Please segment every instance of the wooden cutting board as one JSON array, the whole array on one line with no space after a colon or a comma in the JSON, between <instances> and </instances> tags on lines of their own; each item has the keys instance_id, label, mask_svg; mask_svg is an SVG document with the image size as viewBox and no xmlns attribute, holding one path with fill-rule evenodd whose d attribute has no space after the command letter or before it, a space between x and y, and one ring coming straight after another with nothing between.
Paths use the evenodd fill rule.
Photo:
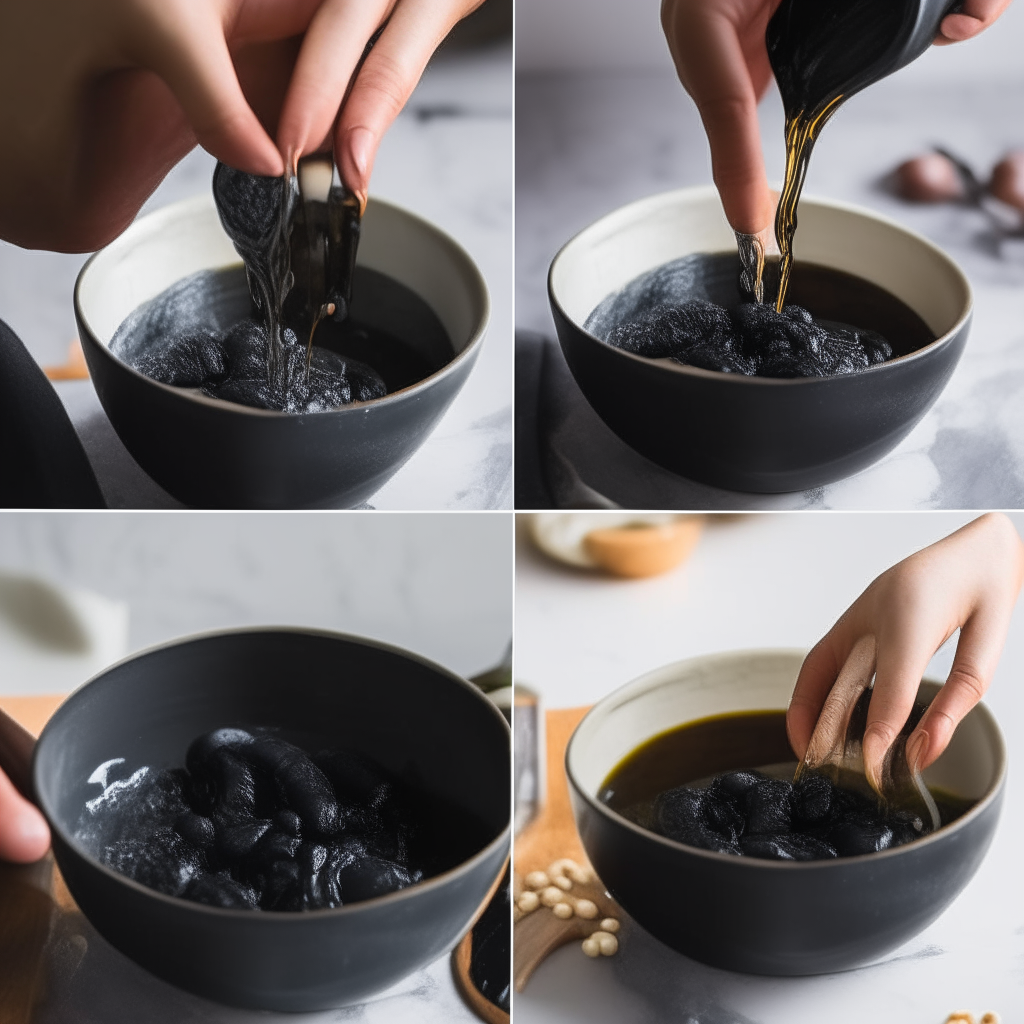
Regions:
<instances>
[{"instance_id":1,"label":"wooden cutting board","mask_svg":"<svg viewBox=\"0 0 1024 1024\"><path fill-rule=\"evenodd\" d=\"M545 799L537 816L514 841L514 899L518 897L530 872L545 871L555 862L567 858L593 872L579 837L571 807L568 781L564 766L567 745L578 724L591 708L549 709L545 715L546 783ZM589 900L598 907L597 917L590 919L574 916L566 920L559 919L545 906L519 919L514 926L513 953L513 980L516 991L522 992L533 972L553 951L571 942L578 942L600 929L600 921L609 918L622 920L622 911L607 893L595 874L593 881L574 884L571 893L572 898Z\"/></svg>"}]
</instances>

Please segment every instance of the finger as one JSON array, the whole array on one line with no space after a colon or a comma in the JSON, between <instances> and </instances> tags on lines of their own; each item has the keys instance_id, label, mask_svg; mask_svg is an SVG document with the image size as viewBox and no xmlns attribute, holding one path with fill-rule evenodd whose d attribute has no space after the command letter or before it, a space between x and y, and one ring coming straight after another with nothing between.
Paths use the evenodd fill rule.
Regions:
<instances>
[{"instance_id":1,"label":"finger","mask_svg":"<svg viewBox=\"0 0 1024 1024\"><path fill-rule=\"evenodd\" d=\"M834 762L835 753L845 750L850 721L855 707L863 694L870 686L875 670L876 641L873 635L868 634L861 637L852 648L841 669L838 676L824 703L804 758L804 763L809 767L816 768Z\"/></svg>"},{"instance_id":2,"label":"finger","mask_svg":"<svg viewBox=\"0 0 1024 1024\"><path fill-rule=\"evenodd\" d=\"M950 633L936 633L933 623L923 616L918 621L926 625L916 627L914 622L896 623L879 638L878 657L874 687L869 706L862 747L866 777L877 790L880 786L885 755L906 723L916 699L922 677L933 654L947 638Z\"/></svg>"},{"instance_id":3,"label":"finger","mask_svg":"<svg viewBox=\"0 0 1024 1024\"><path fill-rule=\"evenodd\" d=\"M292 159L317 149L330 132L367 42L391 13L396 0L326 0L316 12L306 33L287 93L278 130L278 145L282 153Z\"/></svg>"},{"instance_id":4,"label":"finger","mask_svg":"<svg viewBox=\"0 0 1024 1024\"><path fill-rule=\"evenodd\" d=\"M276 176L284 173L284 161L247 102L238 81L221 25L212 5L183 3L153 6L153 17L162 19L158 24L145 26L137 33L136 47L140 62L163 78L181 105L199 143L217 158L234 167L255 174Z\"/></svg>"},{"instance_id":5,"label":"finger","mask_svg":"<svg viewBox=\"0 0 1024 1024\"><path fill-rule=\"evenodd\" d=\"M710 144L714 180L719 190L726 216L734 230L756 235L770 225L774 211L764 164L757 113L757 95L734 27L724 16L703 6L667 6L663 7L664 25L682 82L698 107Z\"/></svg>"},{"instance_id":6,"label":"finger","mask_svg":"<svg viewBox=\"0 0 1024 1024\"><path fill-rule=\"evenodd\" d=\"M994 23L1009 5L1010 0L966 0L960 11L946 16L941 23L939 33L935 41L938 46L967 40L979 34Z\"/></svg>"},{"instance_id":7,"label":"finger","mask_svg":"<svg viewBox=\"0 0 1024 1024\"><path fill-rule=\"evenodd\" d=\"M47 824L40 811L21 796L4 773L0 771L0 859L16 863L29 863L39 860L49 848L50 838Z\"/></svg>"},{"instance_id":8,"label":"finger","mask_svg":"<svg viewBox=\"0 0 1024 1024\"><path fill-rule=\"evenodd\" d=\"M962 628L953 665L945 683L923 716L907 743L907 760L912 769L923 770L935 761L947 747L958 724L982 698L988 687L997 665L1004 645L1012 609L1012 605L1004 610L979 612Z\"/></svg>"},{"instance_id":9,"label":"finger","mask_svg":"<svg viewBox=\"0 0 1024 1024\"><path fill-rule=\"evenodd\" d=\"M786 723L789 742L799 761L803 760L822 709L849 651L837 644L834 627L809 653L802 664L787 713Z\"/></svg>"},{"instance_id":10,"label":"finger","mask_svg":"<svg viewBox=\"0 0 1024 1024\"><path fill-rule=\"evenodd\" d=\"M343 182L365 201L375 156L384 134L404 106L419 80L432 54L457 21L475 6L460 2L439 3L435 0L407 0L397 6L389 22L358 73L341 112L335 134L335 159Z\"/></svg>"}]
</instances>

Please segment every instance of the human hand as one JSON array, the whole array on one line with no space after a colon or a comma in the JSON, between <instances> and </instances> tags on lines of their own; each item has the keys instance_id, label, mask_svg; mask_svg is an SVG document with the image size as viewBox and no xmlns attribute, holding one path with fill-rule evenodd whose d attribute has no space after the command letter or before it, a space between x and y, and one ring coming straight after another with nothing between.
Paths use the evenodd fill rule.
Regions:
<instances>
[{"instance_id":1,"label":"human hand","mask_svg":"<svg viewBox=\"0 0 1024 1024\"><path fill-rule=\"evenodd\" d=\"M459 19L476 8L479 0L151 0L0 0L0 235L22 246L82 252L98 248L123 231L164 176L197 142L222 161L253 174L282 175L286 161L335 143L337 164L348 187L365 197L373 160L382 135L406 101L434 49ZM365 46L383 25L375 47L360 67Z\"/></svg>"},{"instance_id":2,"label":"human hand","mask_svg":"<svg viewBox=\"0 0 1024 1024\"><path fill-rule=\"evenodd\" d=\"M718 187L727 219L735 231L759 235L771 225L776 200L767 183L756 107L773 78L765 43L766 26L782 0L662 0L661 21L681 82L696 103L709 139L714 181ZM962 13L948 15L942 22L936 43L945 44L972 38L995 21L1011 0L965 0Z\"/></svg>"},{"instance_id":3,"label":"human hand","mask_svg":"<svg viewBox=\"0 0 1024 1024\"><path fill-rule=\"evenodd\" d=\"M16 863L31 863L44 856L49 847L50 840L48 826L40 811L20 795L5 774L0 770L0 859Z\"/></svg>"},{"instance_id":4,"label":"human hand","mask_svg":"<svg viewBox=\"0 0 1024 1024\"><path fill-rule=\"evenodd\" d=\"M944 45L967 40L974 37L993 24L1009 6L1011 0L965 0L960 11L946 16L940 26L939 33L934 41L935 45Z\"/></svg>"},{"instance_id":5,"label":"human hand","mask_svg":"<svg viewBox=\"0 0 1024 1024\"><path fill-rule=\"evenodd\" d=\"M954 662L946 682L906 742L907 759L911 770L923 770L936 760L948 744L957 725L985 693L998 662L1024 576L1024 545L1007 516L991 512L880 574L804 659L787 716L788 737L797 757L802 760L827 695L857 642L872 635L876 642L875 680L863 742L864 767L869 779L879 780L884 756L910 715L923 674L933 654L959 628L960 632Z\"/></svg>"}]
</instances>

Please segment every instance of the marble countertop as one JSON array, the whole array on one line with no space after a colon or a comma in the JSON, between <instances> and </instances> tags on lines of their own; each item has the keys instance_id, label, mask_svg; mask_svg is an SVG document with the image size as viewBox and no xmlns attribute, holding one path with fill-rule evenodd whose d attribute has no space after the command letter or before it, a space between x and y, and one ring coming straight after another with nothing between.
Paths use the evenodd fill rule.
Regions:
<instances>
[{"instance_id":1,"label":"marble countertop","mask_svg":"<svg viewBox=\"0 0 1024 1024\"><path fill-rule=\"evenodd\" d=\"M492 308L488 337L468 382L424 445L367 504L380 509L481 509L512 507L512 47L503 43L480 50L445 53L431 65L406 108L386 136L377 159L371 193L404 206L447 231L468 250L487 280ZM71 300L75 278L86 257L25 250L0 242L0 317L10 325L42 365L62 364L76 331ZM84 445L110 508L177 508L182 507L140 469L116 436L89 381L58 382L57 390ZM141 212L209 190L214 160L198 149L173 170Z\"/></svg>"},{"instance_id":2,"label":"marble countertop","mask_svg":"<svg viewBox=\"0 0 1024 1024\"><path fill-rule=\"evenodd\" d=\"M638 676L663 664L714 651L763 647L810 648L877 573L970 520L969 513L940 513L930 515L762 514L711 517L690 559L671 573L650 580L624 581L561 566L540 555L525 534L524 516L517 516L516 679L537 691L548 708L590 704ZM986 860L964 892L934 924L876 966L813 978L758 978L711 969L675 953L627 920L618 956L590 961L575 944L562 948L542 965L513 1007L517 1024L819 1024L863 1024L867 1021L942 1024L953 1010L996 1011L1008 1022L1024 1011L1024 877L1019 869L1024 830L1016 755L1024 744L1024 602L1016 610L1005 651L986 700L1004 730L1011 761L1003 817ZM948 642L933 659L928 675L944 679L954 650ZM1016 528L1024 533L1024 515L1015 515Z\"/></svg>"},{"instance_id":3,"label":"marble countertop","mask_svg":"<svg viewBox=\"0 0 1024 1024\"><path fill-rule=\"evenodd\" d=\"M976 315L967 349L949 385L917 427L890 455L858 475L813 491L780 495L738 495L682 480L643 459L615 437L582 398L556 345L549 346L546 391L551 445L576 479L563 500L646 508L747 509L1015 508L1024 506L1024 237L1001 241L984 212L961 206L914 206L893 197L880 184L884 176L906 158L940 143L966 158L984 179L1003 152L1024 146L1024 78L981 80L934 74L948 50L928 55L928 77L907 69L849 100L822 134L810 166L806 194L854 202L886 214L935 241L962 266L974 287ZM517 80L516 329L554 337L544 281L550 260L565 241L601 215L644 195L711 181L706 138L695 109L664 59L655 69L521 74ZM784 154L781 102L773 89L760 111L769 178L781 180ZM1003 31L1021 31L1009 18Z\"/></svg>"},{"instance_id":4,"label":"marble countertop","mask_svg":"<svg viewBox=\"0 0 1024 1024\"><path fill-rule=\"evenodd\" d=\"M127 626L122 631L122 651L133 651L197 631L273 624L321 628L362 635L412 650L468 677L500 662L512 631L512 516L507 514L436 514L404 515L305 513L38 513L0 513L0 576L30 576L127 605ZM228 1009L199 999L159 981L115 951L84 922L79 923L88 953L60 947L49 950L47 994L32 1024L180 1024L185 1021L207 1024L364 1022L368 1024L469 1024L477 1020L455 990L447 955L365 1005L310 1015L259 1014ZM52 656L51 630L31 630L25 615L7 605L0 586L0 641L18 627ZM0 678L0 695L40 693L34 676ZM87 650L68 655L66 690L77 686L101 666L91 664L75 678L73 668L89 660ZM53 687L54 671L48 673L45 685Z\"/></svg>"}]
</instances>

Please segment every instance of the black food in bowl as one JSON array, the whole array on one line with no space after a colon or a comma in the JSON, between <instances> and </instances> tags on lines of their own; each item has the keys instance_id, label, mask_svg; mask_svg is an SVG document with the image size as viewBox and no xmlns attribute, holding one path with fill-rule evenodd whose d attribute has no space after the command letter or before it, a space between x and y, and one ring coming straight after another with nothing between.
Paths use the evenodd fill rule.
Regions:
<instances>
[{"instance_id":1,"label":"black food in bowl","mask_svg":"<svg viewBox=\"0 0 1024 1024\"><path fill-rule=\"evenodd\" d=\"M85 805L74 837L106 866L165 894L225 908L295 911L329 909L393 892L454 867L486 843L486 829L471 816L385 772L370 759L353 751L321 745L312 756L269 730L220 729L197 738L188 748L184 767L156 770L147 765L133 770L121 757L103 762L89 777L102 790Z\"/></svg>"}]
</instances>

